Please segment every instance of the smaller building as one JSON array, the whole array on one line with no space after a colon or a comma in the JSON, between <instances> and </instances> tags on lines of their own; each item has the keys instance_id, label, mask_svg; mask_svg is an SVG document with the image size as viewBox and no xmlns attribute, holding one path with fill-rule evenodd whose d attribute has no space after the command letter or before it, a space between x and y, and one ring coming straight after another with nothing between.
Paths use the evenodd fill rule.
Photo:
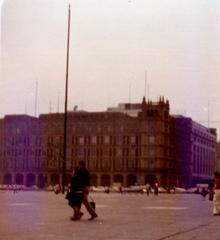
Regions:
<instances>
[{"instance_id":1,"label":"smaller building","mask_svg":"<svg viewBox=\"0 0 220 240\"><path fill-rule=\"evenodd\" d=\"M179 178L179 185L187 187L194 186L199 183L208 183L213 177L213 173L216 167L216 146L217 138L216 129L208 128L194 121L190 118L185 117L181 116L173 116L172 133L173 135L172 140L174 144L174 151L176 166Z\"/></svg>"}]
</instances>

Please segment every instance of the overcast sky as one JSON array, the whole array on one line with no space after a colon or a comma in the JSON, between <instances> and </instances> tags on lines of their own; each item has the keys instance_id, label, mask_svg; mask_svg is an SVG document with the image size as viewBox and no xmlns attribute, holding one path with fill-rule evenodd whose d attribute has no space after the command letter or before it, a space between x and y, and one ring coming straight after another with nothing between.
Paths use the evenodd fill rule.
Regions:
<instances>
[{"instance_id":1,"label":"overcast sky","mask_svg":"<svg viewBox=\"0 0 220 240\"><path fill-rule=\"evenodd\" d=\"M210 117L210 127L220 127L220 31L220 0L214 0L71 0L5 0L2 6L1 17L1 64L0 87L0 117L9 114L26 114L35 115L35 98L36 82L38 82L38 89L37 114L64 110L64 96L68 3L71 2L71 30L70 51L69 98L68 109L72 109L76 104L81 109L92 111L103 111L109 106L115 106L120 102L141 102L142 98L145 93L145 71L149 91L145 95L155 101L161 94L170 101L171 113L176 113L188 116L207 125L208 113ZM208 100L210 106L208 111Z\"/></svg>"}]
</instances>

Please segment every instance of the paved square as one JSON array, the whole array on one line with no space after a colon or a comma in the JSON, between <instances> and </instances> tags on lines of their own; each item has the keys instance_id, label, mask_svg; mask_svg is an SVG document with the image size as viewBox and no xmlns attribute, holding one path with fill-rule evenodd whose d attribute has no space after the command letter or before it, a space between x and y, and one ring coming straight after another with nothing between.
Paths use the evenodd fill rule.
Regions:
<instances>
[{"instance_id":1,"label":"paved square","mask_svg":"<svg viewBox=\"0 0 220 240\"><path fill-rule=\"evenodd\" d=\"M94 193L92 195L97 205L97 211L99 218L93 221L88 221L89 216L83 206L84 215L81 221L75 222L68 220L72 214L72 210L67 204L63 194L56 195L52 192L36 191L21 191L15 194L10 191L0 191L0 240L15 240L19 239L26 240L54 239L59 240L85 240L89 239L102 240L161 240L165 239L174 240L220 240L220 216L214 217L212 214L212 202L206 200L204 201L200 195L192 194L161 194L158 196L142 194Z\"/></svg>"}]
</instances>

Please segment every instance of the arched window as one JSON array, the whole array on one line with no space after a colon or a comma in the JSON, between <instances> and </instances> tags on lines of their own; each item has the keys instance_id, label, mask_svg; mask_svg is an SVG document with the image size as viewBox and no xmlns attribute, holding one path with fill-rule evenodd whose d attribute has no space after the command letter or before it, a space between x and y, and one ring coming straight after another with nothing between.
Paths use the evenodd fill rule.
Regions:
<instances>
[{"instance_id":1,"label":"arched window","mask_svg":"<svg viewBox=\"0 0 220 240\"><path fill-rule=\"evenodd\" d=\"M29 187L36 185L36 176L33 174L31 173L27 175L26 186Z\"/></svg>"},{"instance_id":2,"label":"arched window","mask_svg":"<svg viewBox=\"0 0 220 240\"><path fill-rule=\"evenodd\" d=\"M127 177L127 185L130 186L135 185L137 182L137 176L132 174L129 174Z\"/></svg>"},{"instance_id":3,"label":"arched window","mask_svg":"<svg viewBox=\"0 0 220 240\"><path fill-rule=\"evenodd\" d=\"M124 180L122 175L121 174L117 174L115 175L114 176L114 182L117 183L121 183L123 185Z\"/></svg>"},{"instance_id":4,"label":"arched window","mask_svg":"<svg viewBox=\"0 0 220 240\"><path fill-rule=\"evenodd\" d=\"M110 186L111 182L110 184L110 176L106 174L105 174L101 176L101 185L104 186Z\"/></svg>"}]
</instances>

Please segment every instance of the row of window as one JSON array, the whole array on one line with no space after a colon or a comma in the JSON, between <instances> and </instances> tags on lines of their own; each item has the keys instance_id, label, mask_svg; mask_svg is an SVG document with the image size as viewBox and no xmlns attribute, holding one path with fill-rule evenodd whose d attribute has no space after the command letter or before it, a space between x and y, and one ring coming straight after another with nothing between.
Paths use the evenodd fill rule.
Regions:
<instances>
[{"instance_id":1,"label":"row of window","mask_svg":"<svg viewBox=\"0 0 220 240\"><path fill-rule=\"evenodd\" d=\"M206 155L198 154L194 154L193 159L193 173L197 174L208 175L206 176L211 176L213 175L214 167L214 157L216 157L212 154Z\"/></svg>"},{"instance_id":2,"label":"row of window","mask_svg":"<svg viewBox=\"0 0 220 240\"><path fill-rule=\"evenodd\" d=\"M68 144L72 143L72 145L117 145L122 145L120 144L129 145L136 145L140 143L140 139L141 138L136 135L130 136L111 136L108 135L104 136L72 136L71 138L67 137L67 142ZM41 146L46 144L54 146L59 146L63 144L63 137L61 136L54 136L42 137L36 136L31 138L28 136L21 136L17 137L12 137L9 141L8 143L13 146L16 145L20 145L29 146L34 144L37 146ZM217 143L213 140L198 137L194 136L193 140L195 144L200 144L205 145L208 147L215 148ZM152 144L154 144L156 140L155 136L149 135L151 136L146 136L145 135L141 142ZM169 144L169 140L168 136L164 136L164 139L161 139L161 144Z\"/></svg>"},{"instance_id":3,"label":"row of window","mask_svg":"<svg viewBox=\"0 0 220 240\"><path fill-rule=\"evenodd\" d=\"M102 157L129 156L148 156L153 157L156 153L154 148L153 147L149 148L138 148L134 146L134 147L127 148L129 147L109 147L104 148L94 147L79 147L70 149L69 147L67 150L67 156L78 157L76 156L85 157L91 157L89 156L98 157ZM38 149L22 149L24 150L16 149L8 150L3 152L3 156L6 157L11 157L9 156L16 157L22 156L24 157L33 156L38 157L45 156L49 157L56 156L62 156L63 152L63 148L47 148L46 150ZM170 156L171 151L169 150L171 149L161 148L157 150L157 151L160 156Z\"/></svg>"},{"instance_id":4,"label":"row of window","mask_svg":"<svg viewBox=\"0 0 220 240\"><path fill-rule=\"evenodd\" d=\"M108 147L104 148L98 147L82 147L78 146L80 147L67 148L67 156L78 157L76 156L85 157L89 157L91 156L96 157L100 157L104 156L104 157L127 156L147 156L152 157L156 156L155 147L146 148L148 147L142 148L138 148L134 146L128 147ZM17 157L21 156L25 157L32 156L38 157L45 156L49 157L54 156L62 156L63 152L63 148L55 148L39 149L41 148L35 149L29 149L23 148L25 149L14 149L0 152L0 156L7 157L5 156L11 157L9 156ZM205 158L214 159L215 157L215 152L199 147L194 148L194 153L198 155L204 156ZM160 147L162 148L157 148L157 155L161 157L172 157L174 153L170 148L166 148ZM185 156L186 154L184 151L183 153Z\"/></svg>"},{"instance_id":5,"label":"row of window","mask_svg":"<svg viewBox=\"0 0 220 240\"><path fill-rule=\"evenodd\" d=\"M138 144L138 136L90 136L72 136L71 141L72 144L78 144L82 145L93 144ZM13 137L9 140L11 145L20 145L29 146L34 144L38 146L45 145L43 144L59 145L63 143L63 137L61 136L48 136L46 140L45 136L44 138L36 136L32 138L28 137L24 137L20 136L21 137ZM67 138L68 142L70 142L70 138Z\"/></svg>"},{"instance_id":6,"label":"row of window","mask_svg":"<svg viewBox=\"0 0 220 240\"><path fill-rule=\"evenodd\" d=\"M197 136L198 137L194 136L193 138L193 142L196 143L197 143L211 147L213 147L213 149L216 145L216 144L215 140L210 139L206 138L202 138Z\"/></svg>"},{"instance_id":7,"label":"row of window","mask_svg":"<svg viewBox=\"0 0 220 240\"><path fill-rule=\"evenodd\" d=\"M94 156L100 157L104 156L108 157L117 156L138 156L139 152L138 148L108 148L104 149L100 148L87 148L81 147L83 148L73 148L71 151L71 156L81 156L85 157ZM55 149L51 148L49 148L46 150L37 149L33 150L25 149L21 150L17 149L9 150L3 152L3 156L14 156L12 157L20 156L24 156L22 157L29 156L33 156L37 157L46 156L50 157L53 156L62 156L62 148ZM70 153L70 149L67 149L67 154L69 157Z\"/></svg>"},{"instance_id":8,"label":"row of window","mask_svg":"<svg viewBox=\"0 0 220 240\"><path fill-rule=\"evenodd\" d=\"M21 160L23 161L19 161L15 158L13 158L9 160L11 161L5 160L3 160L0 165L1 168L4 169L8 169L25 170L31 170L35 169L35 170L39 169L43 169L45 166L45 164L46 162L39 159L32 160L25 158Z\"/></svg>"},{"instance_id":9,"label":"row of window","mask_svg":"<svg viewBox=\"0 0 220 240\"><path fill-rule=\"evenodd\" d=\"M67 138L67 142L68 146L71 142L73 146L74 145L108 145L136 145L140 144L140 142L143 144L155 144L156 142L156 137L151 135L143 135L141 138L133 135L134 136L78 136L72 136L71 138ZM59 147L63 145L63 140L62 136L48 136L47 138L45 137L36 137L31 139L28 137L19 137L18 139L13 137L10 141L12 143L7 145L7 147L21 145L25 147L29 147L34 145L37 146L41 147L46 145L50 147ZM161 135L158 139L158 143L163 144L169 144L169 140L168 136L163 136Z\"/></svg>"},{"instance_id":10,"label":"row of window","mask_svg":"<svg viewBox=\"0 0 220 240\"><path fill-rule=\"evenodd\" d=\"M0 163L0 168L3 169L7 169L22 170L20 171L27 170L31 170L44 169L45 167L49 170L61 170L62 166L61 167L62 163L56 159L54 159L54 158L49 161L42 161L38 159L33 160L35 161L30 161L30 159L25 159L21 161L16 161L18 160L13 158L9 161L5 160L1 162ZM125 159L120 158L118 159L95 159L92 161L88 161L88 166L91 170L95 171L104 170L112 170L110 169L119 170L133 170L137 168L137 162L135 159L131 159L128 161ZM67 161L67 169L71 170L72 169L74 160L72 158L72 161Z\"/></svg>"}]
</instances>

